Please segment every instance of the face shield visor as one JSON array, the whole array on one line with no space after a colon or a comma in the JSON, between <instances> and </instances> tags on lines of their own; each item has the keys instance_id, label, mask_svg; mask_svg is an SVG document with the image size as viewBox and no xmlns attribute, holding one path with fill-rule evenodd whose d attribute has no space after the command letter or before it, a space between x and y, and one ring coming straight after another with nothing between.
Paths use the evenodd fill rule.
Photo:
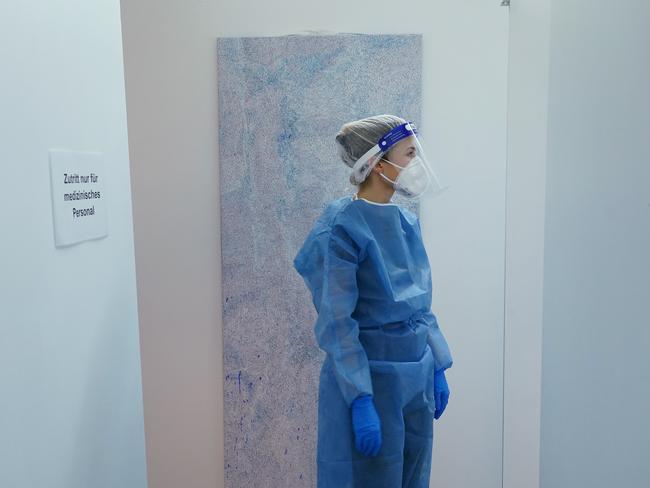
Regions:
<instances>
[{"instance_id":1,"label":"face shield visor","mask_svg":"<svg viewBox=\"0 0 650 488\"><path fill-rule=\"evenodd\" d=\"M432 166L426 157L417 136L417 130L413 123L407 122L396 127L382 136L375 146L374 146L357 160L352 170L352 179L357 185L364 181L379 161L392 165L399 173L394 180L389 178L382 173L380 176L391 184L397 193L408 198L418 198L429 194L436 196L442 193L447 187L442 187Z\"/></svg>"}]
</instances>

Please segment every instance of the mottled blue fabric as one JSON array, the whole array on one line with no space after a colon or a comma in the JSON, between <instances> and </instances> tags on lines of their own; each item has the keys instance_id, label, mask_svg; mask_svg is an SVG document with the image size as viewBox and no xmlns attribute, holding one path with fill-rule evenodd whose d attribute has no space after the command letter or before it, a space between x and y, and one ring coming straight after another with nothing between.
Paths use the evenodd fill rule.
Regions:
<instances>
[{"instance_id":1,"label":"mottled blue fabric","mask_svg":"<svg viewBox=\"0 0 650 488\"><path fill-rule=\"evenodd\" d=\"M317 315L301 277L293 270L292 261L309 230L327 203L352 190L349 180L350 169L337 156L335 137L343 123L384 112L398 114L408 120L422 121L422 35L337 34L333 35L293 35L273 37L232 37L217 39L218 117L219 168L224 375L224 485L228 488L251 487L306 488L316 485L317 385L320 366L325 355L318 347L312 328ZM418 204L396 196L395 200L417 213Z\"/></svg>"}]
</instances>

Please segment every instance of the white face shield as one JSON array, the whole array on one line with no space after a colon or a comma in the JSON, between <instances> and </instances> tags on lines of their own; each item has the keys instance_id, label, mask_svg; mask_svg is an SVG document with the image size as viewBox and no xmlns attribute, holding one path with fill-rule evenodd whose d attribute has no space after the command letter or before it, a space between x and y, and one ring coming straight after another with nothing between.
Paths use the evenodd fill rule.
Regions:
<instances>
[{"instance_id":1,"label":"white face shield","mask_svg":"<svg viewBox=\"0 0 650 488\"><path fill-rule=\"evenodd\" d=\"M375 165L381 160L395 167L400 172L395 180L391 180L382 173L380 176L392 184L396 192L408 198L418 198L426 194L439 195L448 187L442 187L435 172L425 156L417 136L417 131L413 123L408 122L396 127L387 133L368 151L357 160L352 170L353 179L358 185L366 179ZM384 157L390 150L390 160Z\"/></svg>"}]
</instances>

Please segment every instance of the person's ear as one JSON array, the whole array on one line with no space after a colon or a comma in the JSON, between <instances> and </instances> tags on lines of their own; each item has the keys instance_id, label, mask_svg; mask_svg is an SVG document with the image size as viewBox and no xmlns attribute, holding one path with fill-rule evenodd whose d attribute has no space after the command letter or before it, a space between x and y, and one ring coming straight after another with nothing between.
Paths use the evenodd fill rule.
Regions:
<instances>
[{"instance_id":1,"label":"person's ear","mask_svg":"<svg viewBox=\"0 0 650 488\"><path fill-rule=\"evenodd\" d=\"M374 156L369 159L368 164L373 165L370 172L379 172L381 169L381 158L378 158L378 156ZM377 161L376 163L373 162ZM376 167L379 166L379 168Z\"/></svg>"}]
</instances>

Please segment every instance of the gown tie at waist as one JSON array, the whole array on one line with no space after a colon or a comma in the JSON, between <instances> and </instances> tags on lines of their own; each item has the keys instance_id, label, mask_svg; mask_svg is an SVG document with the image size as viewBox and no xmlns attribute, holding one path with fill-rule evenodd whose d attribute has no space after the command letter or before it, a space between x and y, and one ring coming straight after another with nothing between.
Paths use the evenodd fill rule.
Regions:
<instances>
[{"instance_id":1,"label":"gown tie at waist","mask_svg":"<svg viewBox=\"0 0 650 488\"><path fill-rule=\"evenodd\" d=\"M366 353L369 360L406 362L419 361L427 350L427 340L429 327L425 318L426 312L416 312L403 321L388 323L378 326L360 327L359 334L359 339Z\"/></svg>"}]
</instances>

